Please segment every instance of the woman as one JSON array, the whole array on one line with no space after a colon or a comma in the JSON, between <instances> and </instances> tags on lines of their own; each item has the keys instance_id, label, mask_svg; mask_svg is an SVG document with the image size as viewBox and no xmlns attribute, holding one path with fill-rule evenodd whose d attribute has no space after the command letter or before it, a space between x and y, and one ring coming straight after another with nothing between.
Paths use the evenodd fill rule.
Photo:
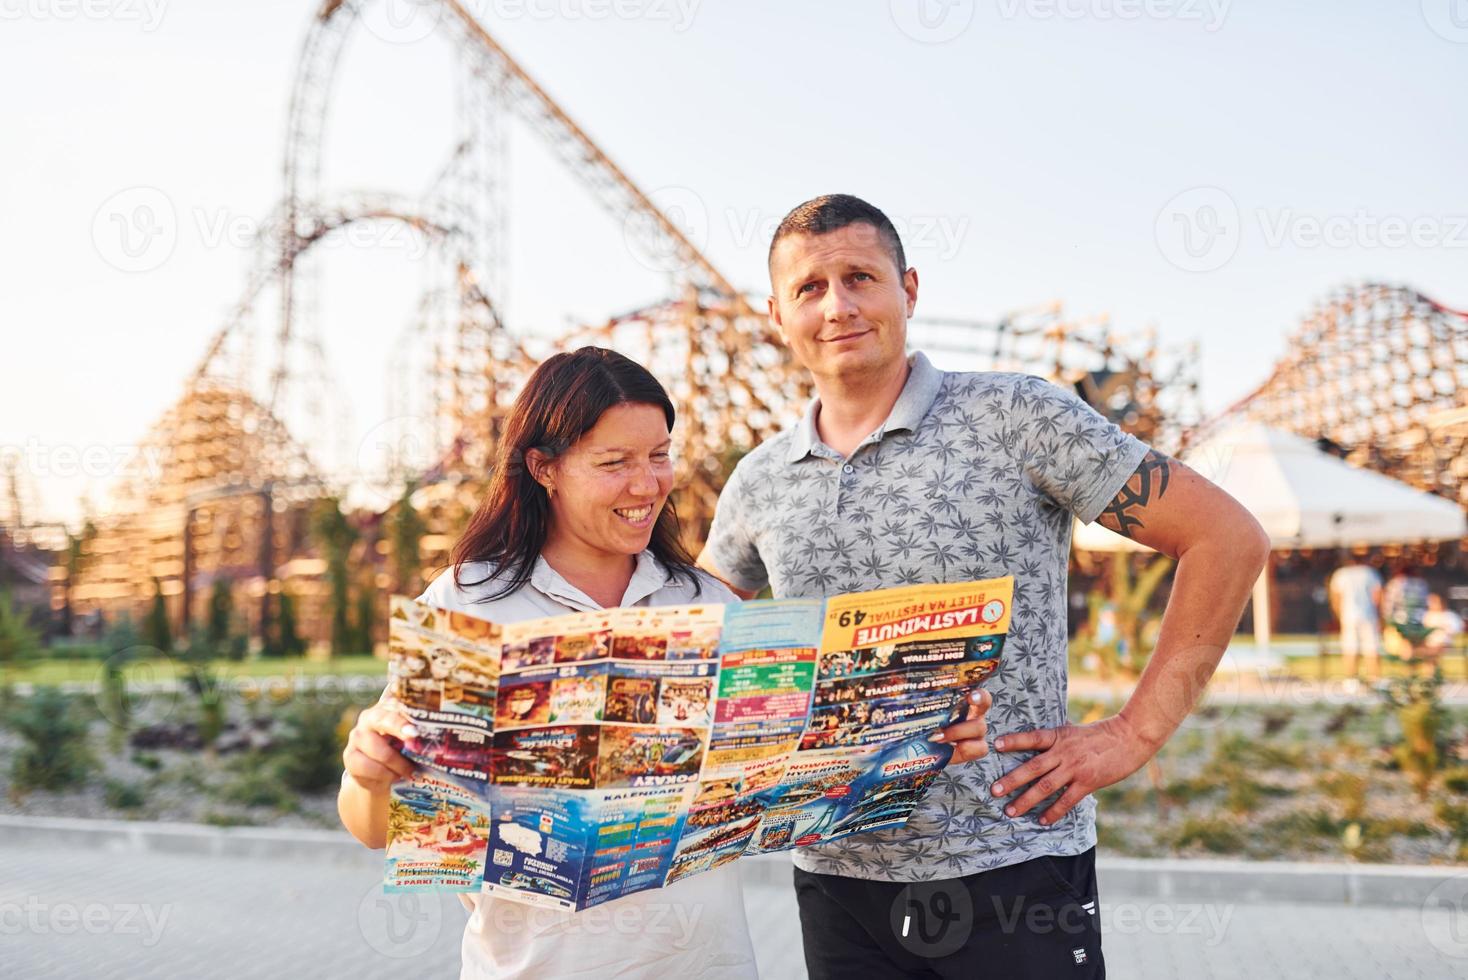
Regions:
<instances>
[{"instance_id":1,"label":"woman","mask_svg":"<svg viewBox=\"0 0 1468 980\"><path fill-rule=\"evenodd\" d=\"M613 351L588 347L550 358L535 371L511 411L486 498L453 551L453 573L434 580L422 600L503 623L608 607L737 601L724 585L695 567L680 542L677 516L668 501L673 475L669 444L675 411L665 391L647 370ZM612 902L610 920L631 926L611 929L604 911L592 929L586 913L557 912L479 895L462 897L471 910L462 945L463 977L668 977L727 978L756 976L736 865L728 865L661 889L640 892ZM338 810L346 827L368 847L385 847L389 786L413 770L388 737L403 738L410 720L387 701L363 712L349 738ZM972 710L969 721L945 730L946 738L959 740L958 758L983 755L983 724Z\"/></svg>"}]
</instances>

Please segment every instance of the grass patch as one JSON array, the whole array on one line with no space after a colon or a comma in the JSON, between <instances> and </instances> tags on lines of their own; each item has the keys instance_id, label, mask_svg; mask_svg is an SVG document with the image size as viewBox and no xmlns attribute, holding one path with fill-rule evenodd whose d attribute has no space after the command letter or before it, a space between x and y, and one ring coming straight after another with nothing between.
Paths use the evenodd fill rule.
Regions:
<instances>
[{"instance_id":1,"label":"grass patch","mask_svg":"<svg viewBox=\"0 0 1468 980\"><path fill-rule=\"evenodd\" d=\"M211 811L202 816L202 822L210 826L223 827L256 826L256 822L248 816Z\"/></svg>"},{"instance_id":2,"label":"grass patch","mask_svg":"<svg viewBox=\"0 0 1468 980\"><path fill-rule=\"evenodd\" d=\"M365 676L386 678L386 662L369 654L336 657L323 660L311 660L304 658L263 658L241 662L219 661L212 665L217 671L220 684L235 679L260 679L283 678L293 682L297 677ZM84 660L38 659L15 673L15 680L38 685L56 685L64 683L101 683L103 667L97 662ZM164 658L140 659L128 664L123 672L130 683L181 680L188 669L182 658Z\"/></svg>"},{"instance_id":3,"label":"grass patch","mask_svg":"<svg viewBox=\"0 0 1468 980\"><path fill-rule=\"evenodd\" d=\"M1199 848L1210 853L1231 854L1242 852L1245 848L1246 838L1240 829L1231 822L1221 818L1211 817L1187 817L1173 835L1173 843L1178 849Z\"/></svg>"}]
</instances>

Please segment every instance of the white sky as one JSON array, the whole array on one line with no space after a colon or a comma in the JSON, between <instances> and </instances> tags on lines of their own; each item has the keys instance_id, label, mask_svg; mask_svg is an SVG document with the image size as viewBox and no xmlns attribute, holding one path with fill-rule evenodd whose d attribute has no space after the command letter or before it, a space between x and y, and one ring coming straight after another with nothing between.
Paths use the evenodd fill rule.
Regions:
<instances>
[{"instance_id":1,"label":"white sky","mask_svg":"<svg viewBox=\"0 0 1468 980\"><path fill-rule=\"evenodd\" d=\"M762 291L769 229L790 206L824 191L865 196L909 230L909 258L923 276L919 313L983 318L1057 299L1074 315L1109 313L1119 328L1157 327L1165 344L1201 343L1204 405L1218 409L1263 380L1301 316L1332 287L1366 278L1407 283L1449 305L1468 309L1468 111L1468 16L1450 0L1285 3L1249 0L547 0L476 0L466 5L641 187L692 211L714 262L739 286ZM0 450L19 459L29 508L44 518L75 520L83 493L101 507L111 474L166 406L241 292L252 255L246 234L278 201L287 98L312 4L303 0L0 0L0 425ZM506 284L499 299L516 329L553 329L571 319L597 320L662 296L666 286L627 251L622 230L545 153L532 133L510 126ZM446 154L454 112L448 47L437 35L405 44L379 12L350 42L338 79L326 143L325 186L419 192ZM404 249L342 246L324 255L323 331L337 393L358 434L382 420L389 349L409 318L422 275ZM132 272L112 215L117 205L164 203L173 249Z\"/></svg>"}]
</instances>

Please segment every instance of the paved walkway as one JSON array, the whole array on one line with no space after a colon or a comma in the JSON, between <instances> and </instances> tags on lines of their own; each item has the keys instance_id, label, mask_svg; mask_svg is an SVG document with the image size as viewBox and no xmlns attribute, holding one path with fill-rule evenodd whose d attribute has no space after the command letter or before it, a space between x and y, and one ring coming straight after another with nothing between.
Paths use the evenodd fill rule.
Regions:
<instances>
[{"instance_id":1,"label":"paved walkway","mask_svg":"<svg viewBox=\"0 0 1468 980\"><path fill-rule=\"evenodd\" d=\"M0 973L9 978L212 978L423 977L456 976L463 909L453 896L382 896L376 886L381 863L371 852L346 862L307 862L150 852L0 845ZM1446 909L1143 899L1106 894L1104 873L1101 918L1110 975L1121 978L1412 978L1468 978L1468 913ZM763 978L803 978L794 899L779 867L745 888Z\"/></svg>"}]
</instances>

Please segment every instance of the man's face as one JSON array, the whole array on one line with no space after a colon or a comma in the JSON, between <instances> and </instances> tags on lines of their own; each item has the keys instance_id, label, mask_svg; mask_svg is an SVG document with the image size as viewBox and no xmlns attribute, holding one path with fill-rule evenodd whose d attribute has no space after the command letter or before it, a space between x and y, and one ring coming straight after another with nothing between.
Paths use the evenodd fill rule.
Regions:
<instances>
[{"instance_id":1,"label":"man's face","mask_svg":"<svg viewBox=\"0 0 1468 980\"><path fill-rule=\"evenodd\" d=\"M873 225L859 223L822 235L790 235L777 244L771 263L772 295L769 300L770 318L798 361L817 378L861 378L905 357L906 323L916 304L918 279L914 268L900 273L893 255Z\"/></svg>"}]
</instances>

